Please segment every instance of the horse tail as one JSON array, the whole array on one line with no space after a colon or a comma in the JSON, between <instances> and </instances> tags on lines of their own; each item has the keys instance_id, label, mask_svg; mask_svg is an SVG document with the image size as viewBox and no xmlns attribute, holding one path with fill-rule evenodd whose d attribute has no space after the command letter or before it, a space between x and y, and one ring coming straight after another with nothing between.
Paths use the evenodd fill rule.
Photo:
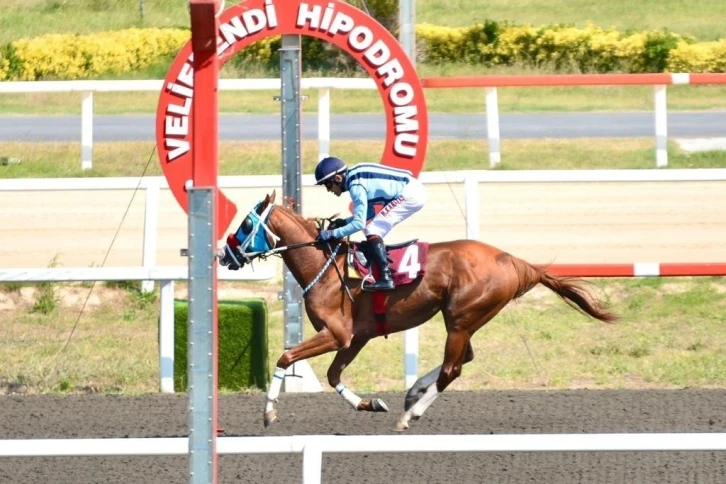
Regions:
<instances>
[{"instance_id":1,"label":"horse tail","mask_svg":"<svg viewBox=\"0 0 726 484\"><path fill-rule=\"evenodd\" d=\"M603 322L610 323L617 320L617 315L602 308L597 300L583 287L588 282L578 278L557 276L549 273L545 267L536 267L516 257L512 257L512 262L519 278L519 286L514 299L518 298L540 283L555 293L569 305L579 311Z\"/></svg>"}]
</instances>

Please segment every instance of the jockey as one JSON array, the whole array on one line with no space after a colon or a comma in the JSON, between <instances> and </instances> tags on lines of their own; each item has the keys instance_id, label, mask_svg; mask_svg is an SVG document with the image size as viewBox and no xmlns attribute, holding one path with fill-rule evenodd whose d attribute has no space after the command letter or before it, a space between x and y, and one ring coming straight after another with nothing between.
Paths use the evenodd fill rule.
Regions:
<instances>
[{"instance_id":1,"label":"jockey","mask_svg":"<svg viewBox=\"0 0 726 484\"><path fill-rule=\"evenodd\" d=\"M372 284L364 285L362 289L371 291L395 289L383 240L393 227L421 209L425 203L427 198L424 186L410 171L394 168L372 163L361 163L348 168L343 161L335 157L327 157L320 161L315 170L316 184L325 186L327 190L339 197L342 192L349 191L353 204L353 216L345 220L345 224L332 230L321 230L317 240L325 241L347 237L356 232L363 230L371 247L375 262L380 270L380 277ZM376 214L375 205L382 205L380 212Z\"/></svg>"}]
</instances>

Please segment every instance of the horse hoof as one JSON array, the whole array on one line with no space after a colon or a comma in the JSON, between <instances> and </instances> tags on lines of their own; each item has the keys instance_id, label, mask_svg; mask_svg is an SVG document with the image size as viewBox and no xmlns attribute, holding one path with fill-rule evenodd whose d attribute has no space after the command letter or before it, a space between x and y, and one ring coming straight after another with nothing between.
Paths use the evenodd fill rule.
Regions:
<instances>
[{"instance_id":1,"label":"horse hoof","mask_svg":"<svg viewBox=\"0 0 726 484\"><path fill-rule=\"evenodd\" d=\"M277 412L278 411L275 410L265 413L264 418L264 424L265 428L269 427L269 425L273 423L277 418Z\"/></svg>"},{"instance_id":2,"label":"horse hoof","mask_svg":"<svg viewBox=\"0 0 726 484\"><path fill-rule=\"evenodd\" d=\"M388 406L387 405L382 399L376 398L371 401L372 408L374 412L388 412L389 410Z\"/></svg>"}]
</instances>

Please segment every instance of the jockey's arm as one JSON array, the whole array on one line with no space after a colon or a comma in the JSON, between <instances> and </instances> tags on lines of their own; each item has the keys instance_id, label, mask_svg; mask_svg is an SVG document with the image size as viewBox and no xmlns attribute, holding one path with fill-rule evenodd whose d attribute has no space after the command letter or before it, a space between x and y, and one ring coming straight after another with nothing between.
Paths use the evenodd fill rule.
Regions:
<instances>
[{"instance_id":1,"label":"jockey's arm","mask_svg":"<svg viewBox=\"0 0 726 484\"><path fill-rule=\"evenodd\" d=\"M343 226L333 230L332 234L334 238L339 239L347 237L363 229L365 225L368 203L366 190L360 185L354 185L350 187L349 191L353 204L353 217L346 219L347 223Z\"/></svg>"}]
</instances>

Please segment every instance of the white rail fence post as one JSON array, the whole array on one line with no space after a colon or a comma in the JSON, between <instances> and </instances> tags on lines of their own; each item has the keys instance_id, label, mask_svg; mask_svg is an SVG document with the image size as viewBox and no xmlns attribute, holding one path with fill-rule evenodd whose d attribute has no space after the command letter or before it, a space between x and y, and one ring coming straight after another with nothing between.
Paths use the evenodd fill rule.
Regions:
<instances>
[{"instance_id":1,"label":"white rail fence post","mask_svg":"<svg viewBox=\"0 0 726 484\"><path fill-rule=\"evenodd\" d=\"M667 106L666 85L654 85L655 123L656 151L656 167L666 167L668 164L667 137Z\"/></svg>"},{"instance_id":2,"label":"white rail fence post","mask_svg":"<svg viewBox=\"0 0 726 484\"><path fill-rule=\"evenodd\" d=\"M160 295L159 338L160 391L163 393L174 393L174 347L175 343L174 336L174 280L161 280Z\"/></svg>"},{"instance_id":3,"label":"white rail fence post","mask_svg":"<svg viewBox=\"0 0 726 484\"><path fill-rule=\"evenodd\" d=\"M160 185L157 179L150 180L146 188L143 241L142 264L143 268L151 268L156 266L157 241L158 227L159 203ZM154 281L142 281L142 292L152 292L154 289Z\"/></svg>"},{"instance_id":4,"label":"white rail fence post","mask_svg":"<svg viewBox=\"0 0 726 484\"><path fill-rule=\"evenodd\" d=\"M328 156L330 151L330 88L318 88L319 95L318 104L318 161Z\"/></svg>"},{"instance_id":5,"label":"white rail fence post","mask_svg":"<svg viewBox=\"0 0 726 484\"><path fill-rule=\"evenodd\" d=\"M82 146L81 153L81 162L82 170L87 170L92 168L93 147L93 91L87 91L82 93L81 123L82 127L81 142Z\"/></svg>"},{"instance_id":6,"label":"white rail fence post","mask_svg":"<svg viewBox=\"0 0 726 484\"><path fill-rule=\"evenodd\" d=\"M498 104L498 96L496 87L486 87L486 107L487 133L489 153L490 163L490 167L494 168L501 163L499 115Z\"/></svg>"}]
</instances>

